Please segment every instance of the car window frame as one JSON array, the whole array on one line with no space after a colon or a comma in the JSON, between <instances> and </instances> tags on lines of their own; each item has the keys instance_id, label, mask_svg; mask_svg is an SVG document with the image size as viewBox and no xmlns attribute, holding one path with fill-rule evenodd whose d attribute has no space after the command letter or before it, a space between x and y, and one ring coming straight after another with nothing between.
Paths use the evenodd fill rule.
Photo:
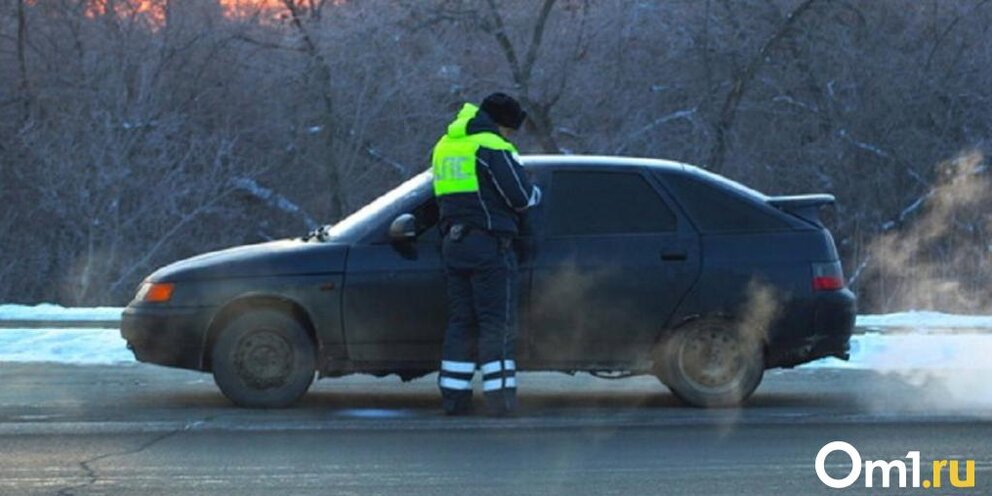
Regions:
<instances>
[{"instance_id":1,"label":"car window frame","mask_svg":"<svg viewBox=\"0 0 992 496\"><path fill-rule=\"evenodd\" d=\"M684 217L691 223L699 234L712 235L734 235L764 233L788 232L800 227L789 215L785 214L769 204L765 201L769 196L730 179L707 171L687 170L654 170L651 175L659 186L663 188L684 213ZM667 179L676 175L682 175L688 180L694 180L706 186L711 187L748 205L760 212L782 222L782 226L773 228L751 229L746 228L721 230L707 229L698 223L683 206L674 192L674 186Z\"/></svg>"},{"instance_id":2,"label":"car window frame","mask_svg":"<svg viewBox=\"0 0 992 496\"><path fill-rule=\"evenodd\" d=\"M612 165L606 162L599 164L570 164L564 162L559 164L541 166L545 188L541 211L536 223L537 236L545 240L588 238L621 236L626 237L635 237L683 234L694 231L680 206L665 189L660 187L645 166L631 165ZM673 215L675 219L675 226L674 230L644 232L623 232L553 235L550 231L550 207L555 198L552 191L555 172L573 172L635 174L641 177Z\"/></svg>"},{"instance_id":3,"label":"car window frame","mask_svg":"<svg viewBox=\"0 0 992 496\"><path fill-rule=\"evenodd\" d=\"M407 213L413 214L418 209L423 207L429 200L434 200L433 196L432 183L428 181L420 190L416 190L402 199L400 203L391 205L392 215L388 216L377 225L369 228L353 243L356 245L383 245L392 244L393 242L389 237L389 229L393 221L400 215ZM430 230L430 227L417 234L416 241L418 241L422 238L422 234Z\"/></svg>"}]
</instances>

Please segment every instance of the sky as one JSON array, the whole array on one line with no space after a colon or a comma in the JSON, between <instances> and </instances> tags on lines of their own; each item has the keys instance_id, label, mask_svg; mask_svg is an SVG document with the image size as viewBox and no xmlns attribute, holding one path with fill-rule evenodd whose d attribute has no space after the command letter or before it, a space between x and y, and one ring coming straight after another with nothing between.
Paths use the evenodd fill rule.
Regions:
<instances>
[{"instance_id":1,"label":"sky","mask_svg":"<svg viewBox=\"0 0 992 496\"><path fill-rule=\"evenodd\" d=\"M139 16L144 17L154 25L161 25L165 18L165 10L170 0L82 0L89 3L88 13L92 18L105 14L110 8L123 17L132 17ZM220 4L227 15L233 17L249 17L261 13L263 17L272 17L277 16L285 12L286 8L283 0L191 0L204 2L216 1ZM293 0L298 3L308 5L308 0ZM34 0L34 3L43 0Z\"/></svg>"}]
</instances>

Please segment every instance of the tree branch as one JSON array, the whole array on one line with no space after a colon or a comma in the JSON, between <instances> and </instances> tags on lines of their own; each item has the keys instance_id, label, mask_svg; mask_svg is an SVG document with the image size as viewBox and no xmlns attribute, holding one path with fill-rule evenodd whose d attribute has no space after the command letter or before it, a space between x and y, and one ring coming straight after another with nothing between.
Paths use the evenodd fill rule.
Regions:
<instances>
[{"instance_id":1,"label":"tree branch","mask_svg":"<svg viewBox=\"0 0 992 496\"><path fill-rule=\"evenodd\" d=\"M925 71L929 69L936 52L953 30L956 25L965 17L970 16L985 4L989 2L989 0L982 0L965 14L958 15L949 23L936 39L927 56L923 69Z\"/></svg>"},{"instance_id":2,"label":"tree branch","mask_svg":"<svg viewBox=\"0 0 992 496\"><path fill-rule=\"evenodd\" d=\"M410 169L404 164L386 156L377 149L371 144L371 143L367 143L364 147L366 153L369 157L389 166L395 170L405 178L410 176Z\"/></svg>"},{"instance_id":3,"label":"tree branch","mask_svg":"<svg viewBox=\"0 0 992 496\"><path fill-rule=\"evenodd\" d=\"M722 167L725 159L727 135L734 124L738 107L750 84L759 70L766 62L772 49L784 38L785 38L796 23L818 0L806 0L788 14L785 21L779 29L768 38L748 64L736 77L730 91L725 99L715 131L715 137L716 141L712 149L708 162L709 167L719 171Z\"/></svg>"},{"instance_id":4,"label":"tree branch","mask_svg":"<svg viewBox=\"0 0 992 496\"><path fill-rule=\"evenodd\" d=\"M23 99L24 107L22 120L26 120L29 115L31 102L29 81L27 73L26 58L27 31L25 5L25 0L18 0L17 5L17 60L19 75L19 89Z\"/></svg>"},{"instance_id":5,"label":"tree branch","mask_svg":"<svg viewBox=\"0 0 992 496\"><path fill-rule=\"evenodd\" d=\"M523 90L524 88L522 84L524 77L516 51L506 32L505 24L494 0L487 0L490 12L495 29L490 31L494 36L506 58L511 70L515 84Z\"/></svg>"},{"instance_id":6,"label":"tree branch","mask_svg":"<svg viewBox=\"0 0 992 496\"><path fill-rule=\"evenodd\" d=\"M614 154L620 154L631 144L642 135L659 126L668 122L679 119L690 119L696 112L698 108L694 107L693 108L681 110L667 114L656 119L634 132L629 134L627 139L619 146L614 150Z\"/></svg>"},{"instance_id":7,"label":"tree branch","mask_svg":"<svg viewBox=\"0 0 992 496\"><path fill-rule=\"evenodd\" d=\"M143 257L136 262L117 279L109 288L109 293L116 293L124 282L128 280L137 270L145 267L169 239L179 232L191 222L196 219L202 214L210 210L213 205L224 198L235 189L230 188L225 191L212 197L209 201L199 206L191 212L184 215L146 251Z\"/></svg>"},{"instance_id":8,"label":"tree branch","mask_svg":"<svg viewBox=\"0 0 992 496\"><path fill-rule=\"evenodd\" d=\"M244 42L264 48L296 52L303 52L304 50L298 47L290 47L276 43L257 40L242 34L238 34L233 37L233 39Z\"/></svg>"},{"instance_id":9,"label":"tree branch","mask_svg":"<svg viewBox=\"0 0 992 496\"><path fill-rule=\"evenodd\" d=\"M521 71L528 85L531 78L533 68L537 58L539 49L541 45L547 21L551 10L556 0L545 0L543 4L532 32L531 41L526 56L524 64Z\"/></svg>"},{"instance_id":10,"label":"tree branch","mask_svg":"<svg viewBox=\"0 0 992 496\"><path fill-rule=\"evenodd\" d=\"M254 179L250 177L237 177L231 179L229 182L232 187L249 195L263 202L270 207L299 218L303 223L307 229L315 229L319 224L303 208L282 194L270 188L265 187L261 185Z\"/></svg>"}]
</instances>

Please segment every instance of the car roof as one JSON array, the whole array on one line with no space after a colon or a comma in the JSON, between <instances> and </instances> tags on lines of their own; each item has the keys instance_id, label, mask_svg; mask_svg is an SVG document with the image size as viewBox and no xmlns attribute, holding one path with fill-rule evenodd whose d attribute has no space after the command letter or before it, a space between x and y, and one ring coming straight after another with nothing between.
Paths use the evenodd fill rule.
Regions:
<instances>
[{"instance_id":1,"label":"car roof","mask_svg":"<svg viewBox=\"0 0 992 496\"><path fill-rule=\"evenodd\" d=\"M674 161L648 158L590 155L523 155L519 158L524 165L537 167L555 165L597 166L601 167L614 165L619 166L631 166L657 168L662 169L684 171L689 168L696 169L694 166Z\"/></svg>"},{"instance_id":2,"label":"car roof","mask_svg":"<svg viewBox=\"0 0 992 496\"><path fill-rule=\"evenodd\" d=\"M768 196L754 189L715 173L706 170L700 167L670 160L648 158L590 155L522 155L520 159L523 165L530 167L538 167L562 165L575 166L588 166L605 167L614 166L645 167L661 171L680 172L692 174L701 179L718 184L725 188L762 200L767 200Z\"/></svg>"}]
</instances>

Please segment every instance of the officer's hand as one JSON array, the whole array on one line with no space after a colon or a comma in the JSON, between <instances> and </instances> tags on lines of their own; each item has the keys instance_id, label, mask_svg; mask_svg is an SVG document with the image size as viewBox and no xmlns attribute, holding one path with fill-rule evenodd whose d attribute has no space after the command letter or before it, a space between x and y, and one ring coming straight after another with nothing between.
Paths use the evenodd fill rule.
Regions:
<instances>
[{"instance_id":1,"label":"officer's hand","mask_svg":"<svg viewBox=\"0 0 992 496\"><path fill-rule=\"evenodd\" d=\"M532 185L532 193L527 206L527 208L537 206L540 202L542 198L542 193L540 189L537 185Z\"/></svg>"}]
</instances>

